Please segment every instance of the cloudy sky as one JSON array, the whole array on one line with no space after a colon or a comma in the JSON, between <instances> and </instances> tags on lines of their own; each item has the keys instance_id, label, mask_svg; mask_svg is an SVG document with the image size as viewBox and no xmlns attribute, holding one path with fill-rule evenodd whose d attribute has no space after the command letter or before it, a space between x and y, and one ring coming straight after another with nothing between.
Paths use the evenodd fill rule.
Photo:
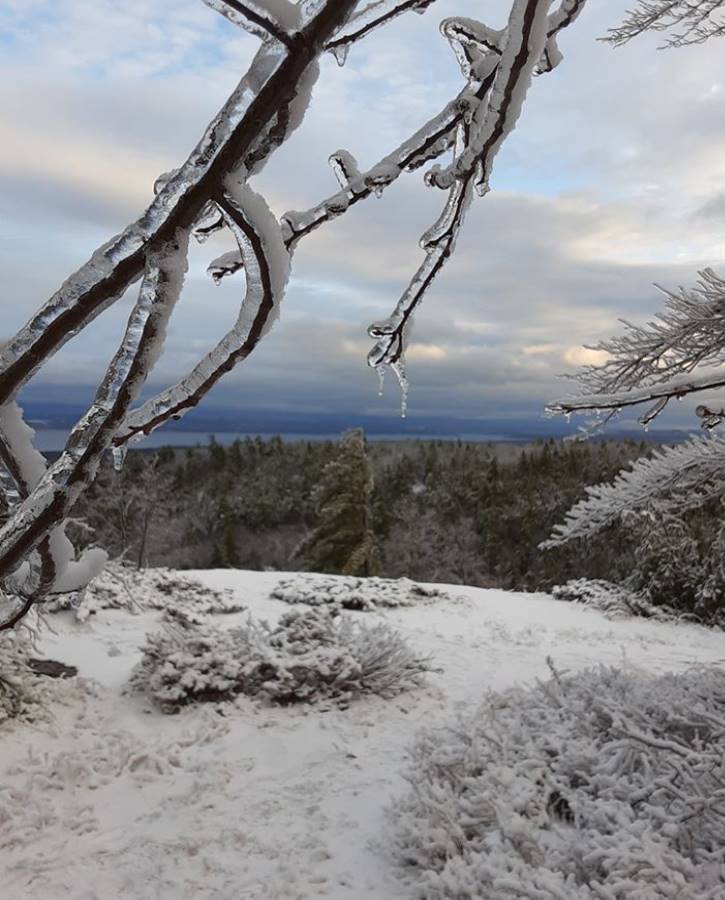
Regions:
<instances>
[{"instance_id":1,"label":"cloudy sky","mask_svg":"<svg viewBox=\"0 0 725 900\"><path fill-rule=\"evenodd\" d=\"M534 82L517 128L497 157L490 194L475 204L452 262L439 279L418 316L408 358L412 384L410 415L537 416L546 400L563 392L556 376L588 358L581 346L613 333L618 316L640 321L660 306L653 284L691 284L699 267L722 264L725 257L725 69L719 44L659 52L657 38L645 38L616 51L596 40L624 15L624 0L590 0L587 9L560 41L565 60L555 72ZM0 266L3 284L1 337L10 335L96 247L137 217L149 201L155 176L180 164L246 68L257 43L196 0L3 0L0 10ZM388 314L421 258L417 238L436 217L442 193L425 187L420 172L404 178L378 200L373 197L301 244L281 321L256 353L214 393L212 404L393 414L399 402L392 384L381 400L366 364L366 325ZM439 0L424 16L408 15L353 49L344 69L326 58L305 124L255 182L277 212L306 208L335 189L326 158L342 146L367 168L440 108L461 89L460 70L436 26L445 15L470 15L498 27L505 21L507 0ZM188 369L233 320L241 288L235 280L216 288L204 273L209 259L227 248L221 243L194 249L188 281L153 382L158 386ZM39 375L33 395L69 399L88 394L112 353L130 308L128 297L60 353Z\"/></svg>"}]
</instances>

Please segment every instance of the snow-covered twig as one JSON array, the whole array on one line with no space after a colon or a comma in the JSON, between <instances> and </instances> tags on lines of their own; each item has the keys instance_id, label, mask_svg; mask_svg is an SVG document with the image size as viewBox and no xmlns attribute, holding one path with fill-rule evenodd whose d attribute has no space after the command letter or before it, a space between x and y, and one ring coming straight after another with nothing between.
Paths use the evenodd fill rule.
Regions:
<instances>
[{"instance_id":1,"label":"snow-covered twig","mask_svg":"<svg viewBox=\"0 0 725 900\"><path fill-rule=\"evenodd\" d=\"M605 39L614 45L619 46L647 31L671 31L665 45L675 47L704 42L711 37L721 36L725 35L725 0L639 0L638 5L630 11L622 24L610 30Z\"/></svg>"}]
</instances>

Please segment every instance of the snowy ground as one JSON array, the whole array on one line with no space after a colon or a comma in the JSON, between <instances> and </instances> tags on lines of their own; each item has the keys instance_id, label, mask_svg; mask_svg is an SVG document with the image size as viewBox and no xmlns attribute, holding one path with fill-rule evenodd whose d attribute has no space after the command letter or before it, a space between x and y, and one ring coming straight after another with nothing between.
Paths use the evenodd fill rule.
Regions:
<instances>
[{"instance_id":1,"label":"snowy ground","mask_svg":"<svg viewBox=\"0 0 725 900\"><path fill-rule=\"evenodd\" d=\"M123 693L146 632L155 629L160 614L105 611L81 626L65 614L51 618L57 633L43 636L41 650L47 656L77 665L82 679L52 685L58 699L53 724L15 725L0 731L0 896L9 900L69 898L170 898L214 898L228 900L300 900L326 897L353 900L402 900L406 894L380 847L387 799L404 788L399 774L410 737L419 726L445 721L457 707L476 704L485 691L546 676L548 654L560 670L574 670L601 662L660 672L705 662L725 662L725 634L690 626L651 623L641 620L607 621L601 614L546 597L454 587L455 601L360 615L369 621L381 615L407 635L414 648L430 653L440 673L430 673L426 687L392 701L365 699L348 708L270 708L243 699L235 705L189 708L176 717L159 715L141 696ZM280 574L221 571L193 573L211 587L229 587L252 614L273 621L290 606L267 599ZM246 617L245 613L216 619L230 625Z\"/></svg>"}]
</instances>

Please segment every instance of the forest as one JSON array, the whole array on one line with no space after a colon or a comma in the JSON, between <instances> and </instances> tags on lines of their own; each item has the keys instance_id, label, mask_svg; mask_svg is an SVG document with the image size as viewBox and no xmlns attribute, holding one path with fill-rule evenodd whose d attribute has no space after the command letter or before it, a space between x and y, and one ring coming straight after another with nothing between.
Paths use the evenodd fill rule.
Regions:
<instances>
[{"instance_id":1,"label":"forest","mask_svg":"<svg viewBox=\"0 0 725 900\"><path fill-rule=\"evenodd\" d=\"M718 499L692 511L633 512L593 538L569 542L545 551L538 549L572 505L585 496L587 486L609 481L629 462L652 453L653 444L628 440L585 442L541 441L524 445L438 441L364 442L362 455L337 482L333 470L346 460L345 442L284 441L277 437L239 439L227 447L212 440L207 447L130 452L120 472L107 460L95 484L80 502L72 527L81 545L98 545L136 567L229 568L290 571L295 569L402 577L423 581L545 592L574 578L605 579L644 593L650 602L692 612L709 621L719 608L722 582L715 542L722 542L723 508ZM361 511L375 546L375 563L345 569L344 559L315 551L315 534L325 516L322 494L340 495L358 466L364 475L350 502L350 517ZM343 533L346 513L335 525Z\"/></svg>"}]
</instances>

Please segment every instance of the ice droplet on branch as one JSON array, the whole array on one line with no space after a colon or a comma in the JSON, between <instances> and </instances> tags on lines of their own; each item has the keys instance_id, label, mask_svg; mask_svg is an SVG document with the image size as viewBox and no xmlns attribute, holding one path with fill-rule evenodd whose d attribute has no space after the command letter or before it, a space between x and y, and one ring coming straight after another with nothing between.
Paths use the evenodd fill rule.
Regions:
<instances>
[{"instance_id":1,"label":"ice droplet on branch","mask_svg":"<svg viewBox=\"0 0 725 900\"><path fill-rule=\"evenodd\" d=\"M128 449L128 444L125 444L119 447L113 447L112 450L113 467L116 472L121 472L127 457Z\"/></svg>"},{"instance_id":2,"label":"ice droplet on branch","mask_svg":"<svg viewBox=\"0 0 725 900\"><path fill-rule=\"evenodd\" d=\"M331 52L338 66L343 67L348 57L350 45L346 43L336 45L331 48Z\"/></svg>"}]
</instances>

